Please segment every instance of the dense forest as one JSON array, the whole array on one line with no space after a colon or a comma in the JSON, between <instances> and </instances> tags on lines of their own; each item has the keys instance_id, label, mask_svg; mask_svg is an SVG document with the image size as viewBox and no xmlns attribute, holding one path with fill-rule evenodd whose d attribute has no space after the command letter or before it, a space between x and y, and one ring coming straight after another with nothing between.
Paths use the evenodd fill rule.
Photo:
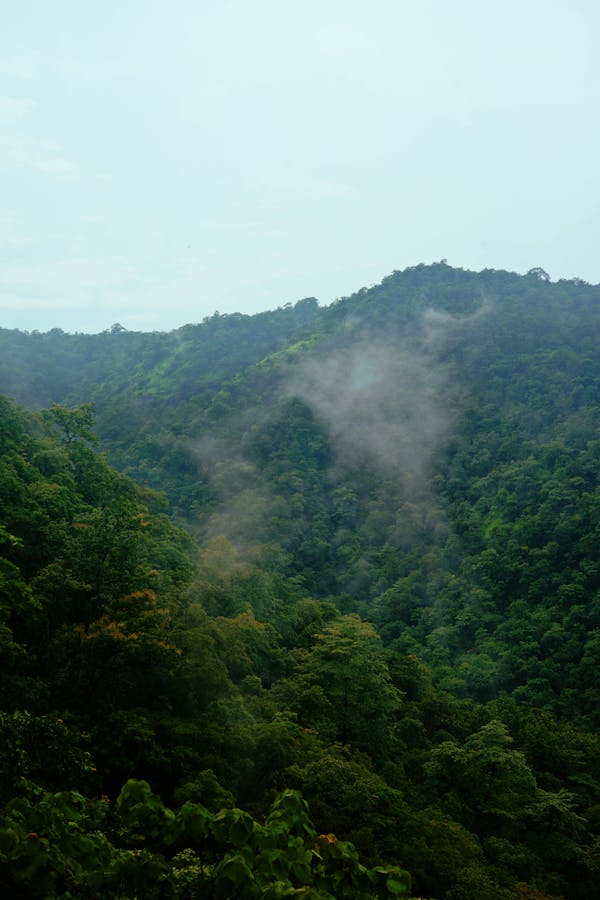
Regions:
<instances>
[{"instance_id":1,"label":"dense forest","mask_svg":"<svg viewBox=\"0 0 600 900\"><path fill-rule=\"evenodd\" d=\"M257 316L218 314L168 333L135 333L116 324L99 335L0 330L0 803L0 883L3 897L171 898L418 897L440 900L590 900L600 893L600 288L578 280L551 282L545 272L463 271L443 263L406 269L323 308L312 297Z\"/></svg>"}]
</instances>

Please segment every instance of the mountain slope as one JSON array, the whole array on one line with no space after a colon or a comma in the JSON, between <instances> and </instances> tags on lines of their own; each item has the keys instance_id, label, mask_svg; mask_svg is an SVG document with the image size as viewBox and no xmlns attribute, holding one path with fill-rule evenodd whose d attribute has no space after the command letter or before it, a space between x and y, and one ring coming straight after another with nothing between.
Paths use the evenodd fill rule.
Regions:
<instances>
[{"instance_id":1,"label":"mountain slope","mask_svg":"<svg viewBox=\"0 0 600 900\"><path fill-rule=\"evenodd\" d=\"M440 263L395 273L376 286L321 309L313 300L257 317L221 316L167 335L127 334L116 328L104 335L23 335L3 331L4 389L9 389L7 366L24 373L22 396L37 377L45 386L45 401L95 402L99 434L112 462L139 481L166 492L174 515L205 543L221 533L255 557L263 551L285 576L300 578L306 592L370 618L387 641L418 652L435 667L442 684L462 695L488 699L505 690L568 717L597 720L596 666L600 584L594 551L599 534L600 288L579 281L551 283L540 269L523 276L497 271L465 272Z\"/></svg>"}]
</instances>

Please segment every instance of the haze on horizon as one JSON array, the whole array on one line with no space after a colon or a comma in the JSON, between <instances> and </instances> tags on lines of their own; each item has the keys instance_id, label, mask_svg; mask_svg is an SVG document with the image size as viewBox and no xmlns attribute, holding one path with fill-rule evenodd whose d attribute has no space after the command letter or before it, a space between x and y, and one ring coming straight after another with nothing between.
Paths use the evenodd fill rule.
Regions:
<instances>
[{"instance_id":1,"label":"haze on horizon","mask_svg":"<svg viewBox=\"0 0 600 900\"><path fill-rule=\"evenodd\" d=\"M600 8L590 0L507 2L374 0L369 6L356 0L307 0L302 6L266 0L220 2L124 0L118 4L24 1L4 11L0 52L0 327L99 332L117 321L130 330L170 330L215 312L256 312L315 295L323 304L379 280L393 270L444 258L464 268L546 269L553 279L579 277L599 283L600 183Z\"/></svg>"}]
</instances>

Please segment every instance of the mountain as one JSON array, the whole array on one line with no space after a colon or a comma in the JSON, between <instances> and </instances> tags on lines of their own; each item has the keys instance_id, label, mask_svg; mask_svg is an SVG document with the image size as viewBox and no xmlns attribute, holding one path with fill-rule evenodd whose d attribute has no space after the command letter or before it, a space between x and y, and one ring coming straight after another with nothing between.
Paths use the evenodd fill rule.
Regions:
<instances>
[{"instance_id":1,"label":"mountain","mask_svg":"<svg viewBox=\"0 0 600 900\"><path fill-rule=\"evenodd\" d=\"M4 406L5 422L21 421L20 462L5 472L3 485L24 477L28 488L4 489L4 530L38 561L5 572L47 612L10 638L30 663L11 677L6 709L15 716L23 690L34 715L68 710L81 733L90 733L102 775L96 787L114 791L130 775L147 778L171 802L174 786L207 771L239 801L258 809L273 786L302 789L319 826L352 838L367 861L406 866L422 894L449 898L590 896L597 866L600 582L597 548L600 542L600 288L577 280L552 283L540 268L523 275L491 270L469 272L440 263L409 268L322 309L313 297L259 316L215 316L169 333L129 333L117 325L101 335L0 331L0 391L34 412ZM143 637L155 667L133 715L131 696L143 655L125 655L118 673L132 684L115 706L110 692L87 713L73 684L92 676L71 635L93 635L95 647L112 622L129 635L143 622L159 624L164 606L178 659L172 688L160 685L157 637ZM122 510L101 491L111 483L129 498ZM46 506L15 500L34 486ZM139 541L131 522L156 521ZM117 735L125 714L131 723L129 743ZM93 426L105 458L93 455ZM40 621L52 638L42 651ZM129 594L146 598L123 607Z\"/></svg>"},{"instance_id":2,"label":"mountain","mask_svg":"<svg viewBox=\"0 0 600 900\"><path fill-rule=\"evenodd\" d=\"M540 269L523 276L497 271L465 272L440 263L395 273L380 284L321 310L314 299L258 316L217 316L168 334L129 334L117 326L102 335L0 333L0 389L27 405L94 403L98 434L112 464L142 484L166 493L174 518L204 542L223 534L244 552L276 551L285 576L299 578L310 595L330 600L375 622L386 642L396 640L448 671L443 682L461 695L488 699L503 691L519 691L568 718L598 716L597 684L581 671L593 671L599 580L593 549L598 540L599 288L578 281L551 283ZM561 665L557 668L545 648L560 647Z\"/></svg>"}]
</instances>

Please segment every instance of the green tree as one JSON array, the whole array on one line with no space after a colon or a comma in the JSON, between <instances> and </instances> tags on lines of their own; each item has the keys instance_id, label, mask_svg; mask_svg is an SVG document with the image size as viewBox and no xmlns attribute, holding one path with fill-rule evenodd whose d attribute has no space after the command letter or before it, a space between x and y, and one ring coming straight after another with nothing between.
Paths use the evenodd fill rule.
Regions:
<instances>
[{"instance_id":1,"label":"green tree","mask_svg":"<svg viewBox=\"0 0 600 900\"><path fill-rule=\"evenodd\" d=\"M68 447L79 441L95 444L98 440L93 431L95 416L94 404L85 403L76 408L70 408L54 403L50 409L43 414L45 418L58 432L63 442Z\"/></svg>"},{"instance_id":2,"label":"green tree","mask_svg":"<svg viewBox=\"0 0 600 900\"><path fill-rule=\"evenodd\" d=\"M377 757L390 750L393 716L400 703L400 695L392 685L384 650L375 629L355 615L341 616L327 625L318 633L313 647L308 651L299 651L297 675L282 685L282 695L296 710L303 723L317 730L326 741L350 744Z\"/></svg>"}]
</instances>

